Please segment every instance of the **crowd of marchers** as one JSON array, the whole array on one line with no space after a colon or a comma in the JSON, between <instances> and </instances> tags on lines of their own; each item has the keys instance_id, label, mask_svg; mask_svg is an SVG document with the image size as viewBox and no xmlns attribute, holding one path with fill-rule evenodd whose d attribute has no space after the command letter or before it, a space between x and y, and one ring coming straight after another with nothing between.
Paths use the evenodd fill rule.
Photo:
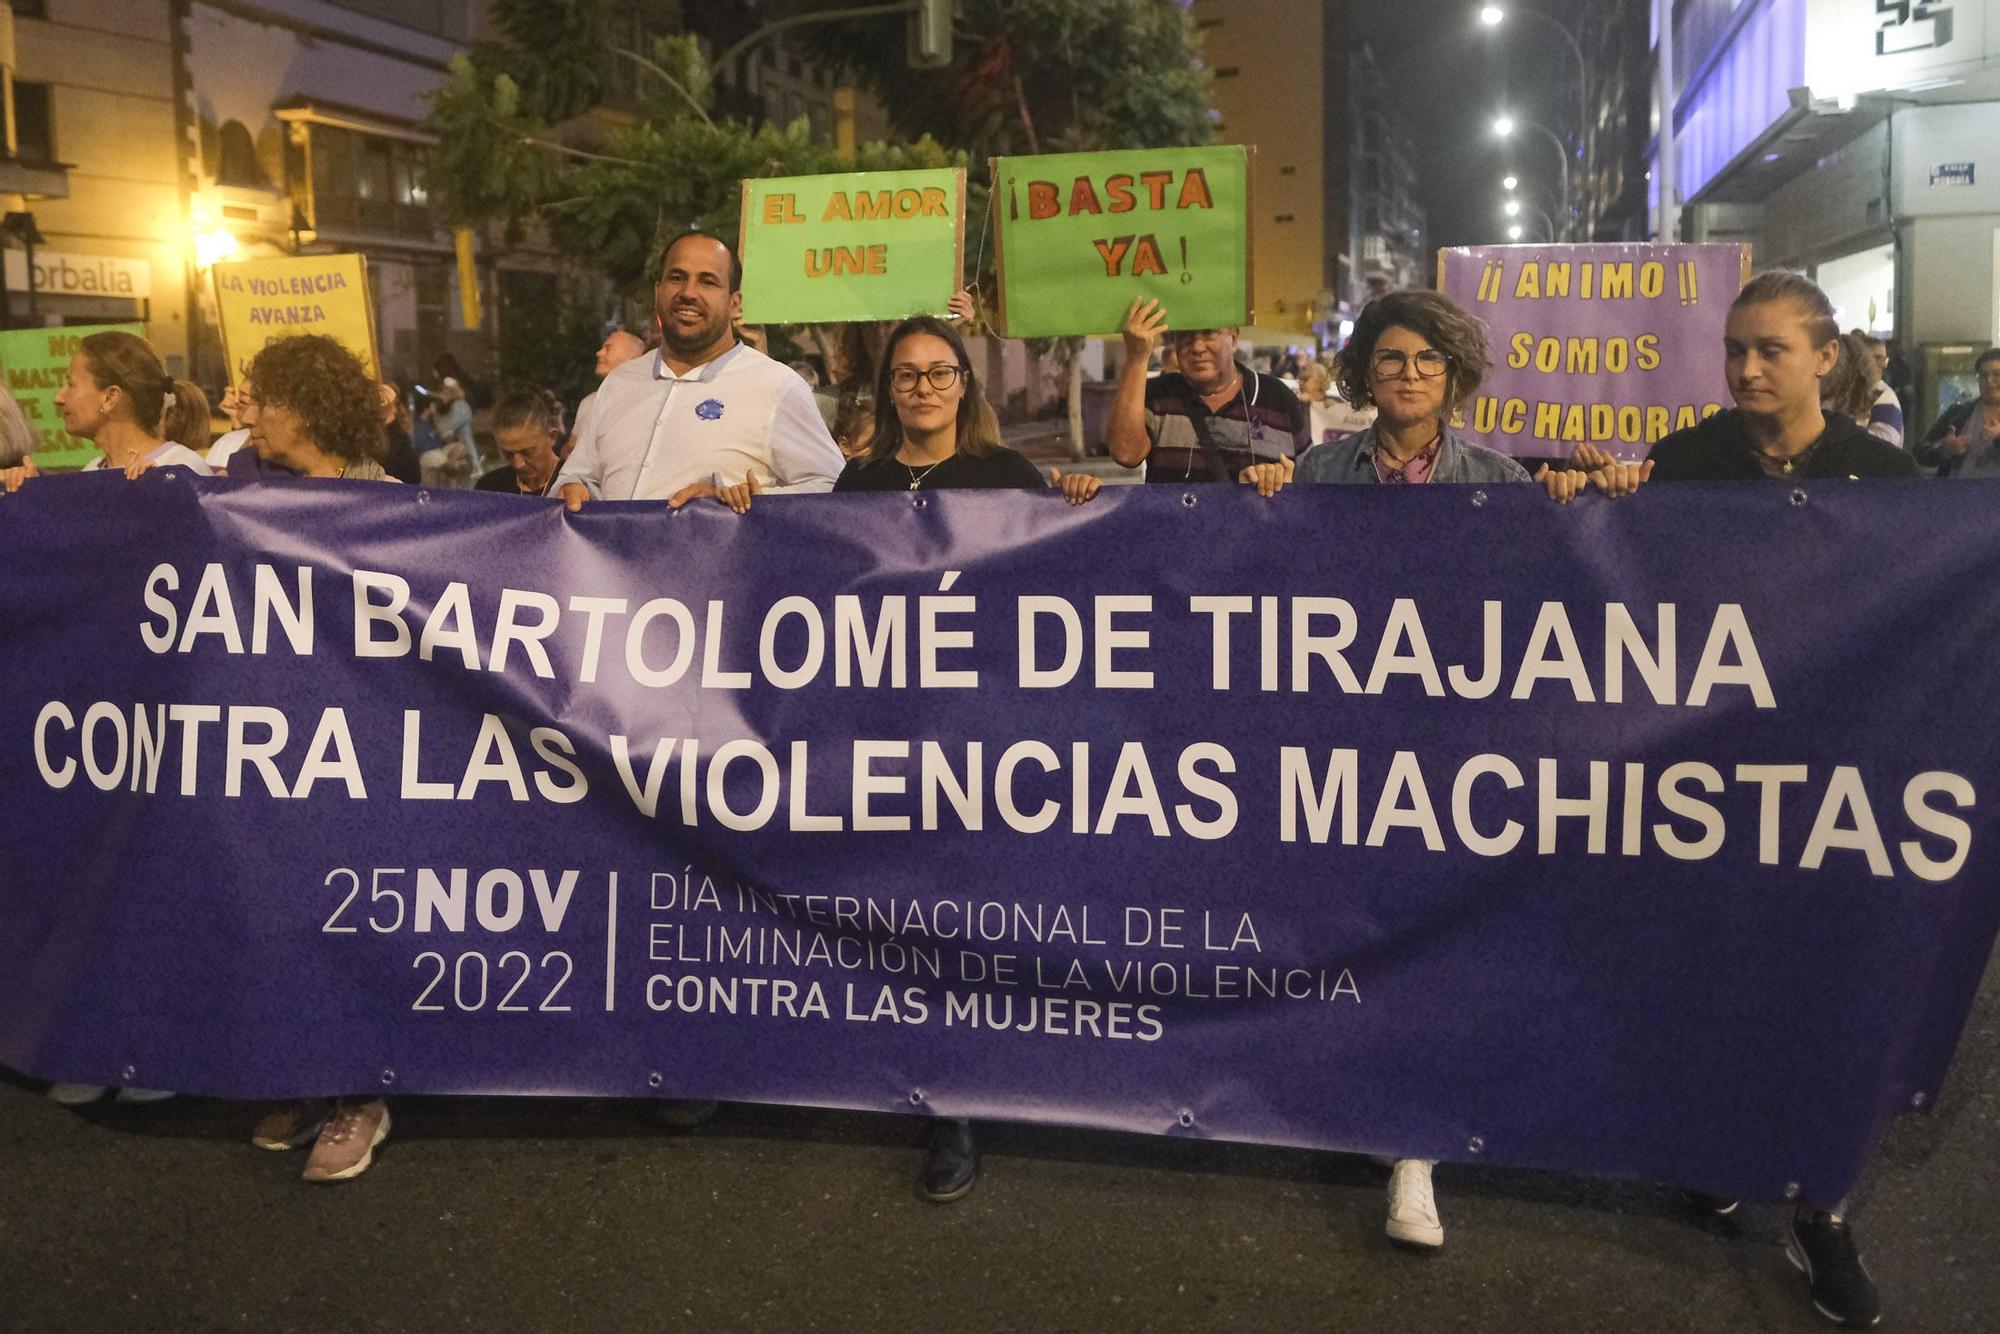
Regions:
<instances>
[{"instance_id":1,"label":"crowd of marchers","mask_svg":"<svg viewBox=\"0 0 2000 1334\"><path fill-rule=\"evenodd\" d=\"M169 376L154 348L129 332L98 332L83 339L56 400L65 429L102 452L90 466L133 476L163 466L280 486L296 477L453 485L558 499L572 511L600 501L713 502L743 514L760 494L964 489L1057 490L1070 505L1090 502L1102 484L1096 475L1041 468L1005 444L959 327L975 311L970 293L953 298L951 319L911 317L879 338L872 385L817 393L813 368L774 361L740 322L740 264L724 240L689 231L662 249L651 338L613 329L598 352L599 387L571 412L545 389L519 388L494 405L489 430L504 462L484 470L463 385L447 375L417 413L397 386L375 382L355 355L325 336L286 337L263 347L219 405L235 429L211 441L209 405L197 387ZM1293 384L1245 362L1234 329L1178 328L1161 302L1134 301L1120 330L1125 353L1106 430L1110 458L1159 485L1245 485L1277 505L1285 488L1311 484L1422 485L1529 483L1564 505L1588 496L1619 500L1663 482L1946 477L2000 477L2000 347L1977 358L1978 395L1946 412L1921 442L1902 448L1902 408L1883 381L1885 348L1861 334L1842 335L1827 295L1801 274L1770 271L1751 279L1731 305L1719 354L1735 406L1656 442L1643 462L1623 462L1591 442L1535 470L1463 438L1450 424L1490 368L1484 326L1439 293L1390 291L1367 305L1331 365L1301 358ZM268 1150L310 1146L306 1179L338 1182L365 1172L390 1129L389 1109L380 1097L296 1102L268 1109L250 1138ZM1798 1208L1789 1219L1788 1250L1822 1315L1844 1325L1874 1324L1880 1305L1844 1211ZM1444 1242L1431 1161L1391 1164L1385 1230L1398 1244L1429 1250ZM978 1137L970 1122L938 1124L919 1175L922 1194L941 1203L965 1196L980 1173ZM61 484L39 474L20 407L0 399L0 486ZM663 1118L688 1125L713 1113L713 1103L667 1102ZM49 1096L74 1105L112 1093L94 1085L56 1084ZM1692 1207L1728 1212L1735 1202L1689 1196ZM121 1089L128 1102L167 1097L163 1090Z\"/></svg>"}]
</instances>

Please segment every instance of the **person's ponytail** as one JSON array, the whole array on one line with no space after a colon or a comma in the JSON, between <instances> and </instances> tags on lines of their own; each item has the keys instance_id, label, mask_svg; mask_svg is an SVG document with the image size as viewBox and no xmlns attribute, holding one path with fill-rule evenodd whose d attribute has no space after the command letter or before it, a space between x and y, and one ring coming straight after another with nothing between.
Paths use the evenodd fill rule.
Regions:
<instances>
[{"instance_id":1,"label":"person's ponytail","mask_svg":"<svg viewBox=\"0 0 2000 1334\"><path fill-rule=\"evenodd\" d=\"M162 397L163 411L158 431L163 439L177 443L199 454L205 453L212 438L212 421L210 405L203 391L189 380L167 380L167 388Z\"/></svg>"}]
</instances>

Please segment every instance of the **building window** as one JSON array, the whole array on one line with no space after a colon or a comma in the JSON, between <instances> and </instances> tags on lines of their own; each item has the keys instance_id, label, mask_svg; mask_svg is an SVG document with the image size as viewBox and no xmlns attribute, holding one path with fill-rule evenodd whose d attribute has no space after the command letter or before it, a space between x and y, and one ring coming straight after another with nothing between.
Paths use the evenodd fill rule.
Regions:
<instances>
[{"instance_id":1,"label":"building window","mask_svg":"<svg viewBox=\"0 0 2000 1334\"><path fill-rule=\"evenodd\" d=\"M429 149L422 145L315 123L311 128L315 224L319 229L346 230L414 238L429 238L437 230L430 206L427 181Z\"/></svg>"},{"instance_id":2,"label":"building window","mask_svg":"<svg viewBox=\"0 0 2000 1334\"><path fill-rule=\"evenodd\" d=\"M428 264L417 267L414 272L414 290L418 347L422 365L433 365L438 355L446 351L451 324L450 303L453 271L449 266Z\"/></svg>"},{"instance_id":3,"label":"building window","mask_svg":"<svg viewBox=\"0 0 2000 1334\"><path fill-rule=\"evenodd\" d=\"M18 82L14 83L14 114L19 160L50 164L56 160L51 104L51 94L49 84Z\"/></svg>"},{"instance_id":4,"label":"building window","mask_svg":"<svg viewBox=\"0 0 2000 1334\"><path fill-rule=\"evenodd\" d=\"M218 130L218 156L216 179L220 185L260 189L269 189L269 180L256 153L255 146L247 129L241 122L232 120L223 123Z\"/></svg>"}]
</instances>

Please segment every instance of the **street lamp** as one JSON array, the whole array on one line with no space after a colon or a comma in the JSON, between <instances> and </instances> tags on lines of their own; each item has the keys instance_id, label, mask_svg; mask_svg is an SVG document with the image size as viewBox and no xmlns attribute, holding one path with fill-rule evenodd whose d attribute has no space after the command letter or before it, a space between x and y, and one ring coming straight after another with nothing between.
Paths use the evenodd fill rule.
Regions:
<instances>
[{"instance_id":1,"label":"street lamp","mask_svg":"<svg viewBox=\"0 0 2000 1334\"><path fill-rule=\"evenodd\" d=\"M1504 189L1511 192L1518 188L1519 181L1517 176L1510 174L1503 178L1502 184Z\"/></svg>"},{"instance_id":2,"label":"street lamp","mask_svg":"<svg viewBox=\"0 0 2000 1334\"><path fill-rule=\"evenodd\" d=\"M1579 78L1577 86L1577 146L1580 154L1586 138L1587 110L1585 104L1585 93L1590 81L1588 64L1578 42L1567 26L1549 15L1533 9L1523 8L1516 12L1528 19L1539 22L1558 33L1576 61ZM1480 23L1490 29L1497 29L1510 12L1498 5L1485 5L1479 12ZM1566 167L1568 155L1567 147L1558 139L1558 147L1563 151ZM1565 225L1569 222L1567 200L1565 200Z\"/></svg>"},{"instance_id":3,"label":"street lamp","mask_svg":"<svg viewBox=\"0 0 2000 1334\"><path fill-rule=\"evenodd\" d=\"M1538 219L1546 230L1551 243L1557 239L1553 222L1546 211L1537 206L1530 204L1526 205L1529 219ZM1523 204L1519 201L1509 199L1502 208L1507 218L1518 220L1513 224L1517 229L1521 225Z\"/></svg>"},{"instance_id":4,"label":"street lamp","mask_svg":"<svg viewBox=\"0 0 2000 1334\"><path fill-rule=\"evenodd\" d=\"M1507 235L1510 240L1519 241L1522 237L1523 233L1523 229L1519 224L1508 226Z\"/></svg>"},{"instance_id":5,"label":"street lamp","mask_svg":"<svg viewBox=\"0 0 2000 1334\"><path fill-rule=\"evenodd\" d=\"M1557 151L1560 170L1559 195L1560 210L1564 220L1566 233L1571 214L1567 150L1559 137L1552 131L1537 122L1517 119L1510 115L1503 113L1495 118L1492 127L1496 137L1509 138L1517 127L1537 131L1548 140Z\"/></svg>"}]
</instances>

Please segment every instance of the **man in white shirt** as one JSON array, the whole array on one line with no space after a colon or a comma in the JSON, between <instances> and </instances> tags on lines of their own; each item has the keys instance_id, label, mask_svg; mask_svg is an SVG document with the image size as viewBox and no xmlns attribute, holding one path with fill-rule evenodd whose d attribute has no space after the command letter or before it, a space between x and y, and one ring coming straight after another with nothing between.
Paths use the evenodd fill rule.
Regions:
<instances>
[{"instance_id":1,"label":"man in white shirt","mask_svg":"<svg viewBox=\"0 0 2000 1334\"><path fill-rule=\"evenodd\" d=\"M707 233L689 232L670 240L663 255L655 303L664 333L661 349L616 368L605 380L556 482L557 492L572 511L592 499L664 499L671 507L747 484L764 493L829 492L844 463L806 386L792 370L738 340L732 328L740 316L740 268L726 243Z\"/></svg>"}]
</instances>

